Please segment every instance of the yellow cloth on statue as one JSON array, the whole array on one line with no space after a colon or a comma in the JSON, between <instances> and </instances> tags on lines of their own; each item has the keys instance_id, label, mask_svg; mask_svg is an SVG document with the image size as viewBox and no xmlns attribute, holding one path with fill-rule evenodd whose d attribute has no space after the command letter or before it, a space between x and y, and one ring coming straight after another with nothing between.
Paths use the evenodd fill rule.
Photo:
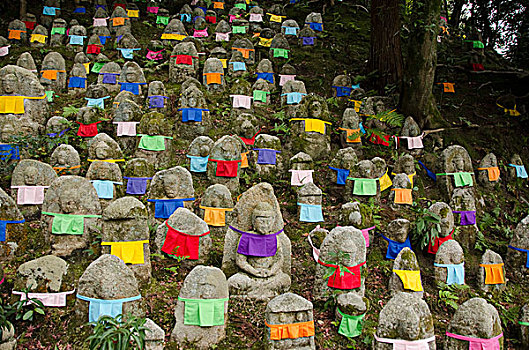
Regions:
<instances>
[{"instance_id":1,"label":"yellow cloth on statue","mask_svg":"<svg viewBox=\"0 0 529 350\"><path fill-rule=\"evenodd\" d=\"M90 72L90 62L86 63L83 64L85 68L87 74L91 73Z\"/></svg>"},{"instance_id":2,"label":"yellow cloth on statue","mask_svg":"<svg viewBox=\"0 0 529 350\"><path fill-rule=\"evenodd\" d=\"M231 211L234 209L232 208L219 208L199 206L199 208L204 209L205 211L204 216L204 220L208 225L221 227L225 226L225 217L226 211Z\"/></svg>"},{"instance_id":3,"label":"yellow cloth on statue","mask_svg":"<svg viewBox=\"0 0 529 350\"><path fill-rule=\"evenodd\" d=\"M406 289L418 292L423 291L422 283L421 282L420 271L402 270L392 270L401 280L405 289Z\"/></svg>"},{"instance_id":4,"label":"yellow cloth on statue","mask_svg":"<svg viewBox=\"0 0 529 350\"><path fill-rule=\"evenodd\" d=\"M44 99L45 95L42 97L38 97L16 96L0 96L0 114L25 114L24 101L26 99Z\"/></svg>"},{"instance_id":5,"label":"yellow cloth on statue","mask_svg":"<svg viewBox=\"0 0 529 350\"><path fill-rule=\"evenodd\" d=\"M180 41L186 38L186 36L185 35L168 33L164 33L161 35L161 39L164 40L176 40Z\"/></svg>"},{"instance_id":6,"label":"yellow cloth on statue","mask_svg":"<svg viewBox=\"0 0 529 350\"><path fill-rule=\"evenodd\" d=\"M317 119L301 118L292 118L291 121L304 121L305 125L305 132L317 132L321 134L325 134L325 124L333 125L332 124L332 123Z\"/></svg>"},{"instance_id":7,"label":"yellow cloth on statue","mask_svg":"<svg viewBox=\"0 0 529 350\"><path fill-rule=\"evenodd\" d=\"M30 40L30 42L37 42L45 44L47 36L46 35L38 34L32 34Z\"/></svg>"},{"instance_id":8,"label":"yellow cloth on statue","mask_svg":"<svg viewBox=\"0 0 529 350\"><path fill-rule=\"evenodd\" d=\"M248 156L249 151L242 153L241 154L241 169L243 168L247 168L249 167Z\"/></svg>"},{"instance_id":9,"label":"yellow cloth on statue","mask_svg":"<svg viewBox=\"0 0 529 350\"><path fill-rule=\"evenodd\" d=\"M227 66L227 59L219 59L222 63L224 69L225 69L229 68Z\"/></svg>"},{"instance_id":10,"label":"yellow cloth on statue","mask_svg":"<svg viewBox=\"0 0 529 350\"><path fill-rule=\"evenodd\" d=\"M380 190L381 192L390 187L393 185L392 181L389 176L388 173L387 169L386 172L379 180L380 186Z\"/></svg>"},{"instance_id":11,"label":"yellow cloth on statue","mask_svg":"<svg viewBox=\"0 0 529 350\"><path fill-rule=\"evenodd\" d=\"M265 47L270 47L272 42L273 38L268 39L266 38L260 37L259 45Z\"/></svg>"},{"instance_id":12,"label":"yellow cloth on statue","mask_svg":"<svg viewBox=\"0 0 529 350\"><path fill-rule=\"evenodd\" d=\"M270 15L270 22L282 23L280 22L282 22L282 18L286 18L286 16L281 16L269 13L266 14Z\"/></svg>"},{"instance_id":13,"label":"yellow cloth on statue","mask_svg":"<svg viewBox=\"0 0 529 350\"><path fill-rule=\"evenodd\" d=\"M144 244L149 242L149 240L144 240L140 241L114 242L102 242L101 245L111 245L111 254L121 259L124 263L137 264L144 264Z\"/></svg>"},{"instance_id":14,"label":"yellow cloth on statue","mask_svg":"<svg viewBox=\"0 0 529 350\"><path fill-rule=\"evenodd\" d=\"M127 9L127 13L130 18L138 18L139 16L139 10L137 10Z\"/></svg>"}]
</instances>

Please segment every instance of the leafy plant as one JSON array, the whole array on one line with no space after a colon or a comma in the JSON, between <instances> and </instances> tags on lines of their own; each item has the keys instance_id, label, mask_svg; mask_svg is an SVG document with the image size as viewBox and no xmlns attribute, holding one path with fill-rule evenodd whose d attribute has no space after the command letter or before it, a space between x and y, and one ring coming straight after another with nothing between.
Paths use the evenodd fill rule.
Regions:
<instances>
[{"instance_id":1,"label":"leafy plant","mask_svg":"<svg viewBox=\"0 0 529 350\"><path fill-rule=\"evenodd\" d=\"M72 115L76 115L79 111L79 108L78 108L71 106L66 106L64 107L63 108L63 117L66 118L67 118Z\"/></svg>"},{"instance_id":2,"label":"leafy plant","mask_svg":"<svg viewBox=\"0 0 529 350\"><path fill-rule=\"evenodd\" d=\"M89 344L90 350L140 350L145 349L145 340L147 327L144 326L146 318L138 318L129 314L125 320L121 314L114 318L109 316L103 316L96 322L88 323L94 326L93 332L86 340Z\"/></svg>"},{"instance_id":3,"label":"leafy plant","mask_svg":"<svg viewBox=\"0 0 529 350\"><path fill-rule=\"evenodd\" d=\"M430 211L426 208L419 208L413 210L418 214L415 221L415 226L412 232L412 241L417 244L423 249L426 247L438 237L441 230L440 224L441 222L441 217L437 214Z\"/></svg>"},{"instance_id":4,"label":"leafy plant","mask_svg":"<svg viewBox=\"0 0 529 350\"><path fill-rule=\"evenodd\" d=\"M468 285L463 285L455 284L447 285L441 282L439 285L441 289L439 291L439 297L438 304L453 308L455 310L457 310L459 306L457 302L460 298L461 292L468 292L470 288Z\"/></svg>"},{"instance_id":5,"label":"leafy plant","mask_svg":"<svg viewBox=\"0 0 529 350\"><path fill-rule=\"evenodd\" d=\"M43 315L45 314L43 303L39 300L34 298L29 298L29 289L23 289L23 293L25 294L25 300L17 300L12 304L4 303L4 301L0 299L0 339L2 338L4 329L10 329L13 321L32 321L37 313Z\"/></svg>"}]
</instances>

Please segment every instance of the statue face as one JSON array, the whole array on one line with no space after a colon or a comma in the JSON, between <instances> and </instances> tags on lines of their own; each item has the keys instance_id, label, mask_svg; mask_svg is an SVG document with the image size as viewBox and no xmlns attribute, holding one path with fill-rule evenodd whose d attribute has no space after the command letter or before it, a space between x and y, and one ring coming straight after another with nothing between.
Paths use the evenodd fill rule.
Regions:
<instances>
[{"instance_id":1,"label":"statue face","mask_svg":"<svg viewBox=\"0 0 529 350\"><path fill-rule=\"evenodd\" d=\"M319 117L322 112L322 107L320 102L318 101L313 101L309 108L309 115L315 117Z\"/></svg>"},{"instance_id":2,"label":"statue face","mask_svg":"<svg viewBox=\"0 0 529 350\"><path fill-rule=\"evenodd\" d=\"M73 213L77 211L77 205L76 200L72 199L75 194L71 193L70 194L66 193L64 193L60 198L60 202L59 202L62 212L68 214Z\"/></svg>"},{"instance_id":3,"label":"statue face","mask_svg":"<svg viewBox=\"0 0 529 350\"><path fill-rule=\"evenodd\" d=\"M403 164L403 171L407 174L411 174L415 171L415 167L414 162L412 159L406 159Z\"/></svg>"},{"instance_id":4,"label":"statue face","mask_svg":"<svg viewBox=\"0 0 529 350\"><path fill-rule=\"evenodd\" d=\"M167 197L170 198L176 198L178 193L178 181L176 176L172 175L168 175L163 178L163 188Z\"/></svg>"},{"instance_id":5,"label":"statue face","mask_svg":"<svg viewBox=\"0 0 529 350\"><path fill-rule=\"evenodd\" d=\"M25 171L24 176L24 181L26 185L33 186L37 185L39 172L36 167L30 167Z\"/></svg>"},{"instance_id":6,"label":"statue face","mask_svg":"<svg viewBox=\"0 0 529 350\"><path fill-rule=\"evenodd\" d=\"M2 129L2 140L5 141L9 140L11 136L15 134L15 130L14 126L10 123L6 123Z\"/></svg>"},{"instance_id":7,"label":"statue face","mask_svg":"<svg viewBox=\"0 0 529 350\"><path fill-rule=\"evenodd\" d=\"M452 163L456 172L464 171L464 158L459 155L457 155L453 158Z\"/></svg>"},{"instance_id":8,"label":"statue face","mask_svg":"<svg viewBox=\"0 0 529 350\"><path fill-rule=\"evenodd\" d=\"M4 78L2 82L3 84L4 92L7 94L11 94L15 93L16 90L17 92L17 87L18 81L15 75L13 74L7 74Z\"/></svg>"},{"instance_id":9,"label":"statue face","mask_svg":"<svg viewBox=\"0 0 529 350\"><path fill-rule=\"evenodd\" d=\"M268 212L266 213L260 213L259 216L256 216L252 218L252 223L254 231L260 234L265 235L271 233L273 224L275 220L274 219L274 213L272 212Z\"/></svg>"},{"instance_id":10,"label":"statue face","mask_svg":"<svg viewBox=\"0 0 529 350\"><path fill-rule=\"evenodd\" d=\"M138 71L136 69L128 68L126 72L126 78L127 82L132 82L130 83L139 82L140 80L140 75Z\"/></svg>"},{"instance_id":11,"label":"statue face","mask_svg":"<svg viewBox=\"0 0 529 350\"><path fill-rule=\"evenodd\" d=\"M189 107L194 108L198 107L197 106L197 99L195 97L191 96L188 99L188 103Z\"/></svg>"},{"instance_id":12,"label":"statue face","mask_svg":"<svg viewBox=\"0 0 529 350\"><path fill-rule=\"evenodd\" d=\"M110 148L107 144L102 142L97 145L95 149L95 154L97 159L108 159L108 158L110 154Z\"/></svg>"},{"instance_id":13,"label":"statue face","mask_svg":"<svg viewBox=\"0 0 529 350\"><path fill-rule=\"evenodd\" d=\"M206 145L202 145L201 147L200 145L199 152L200 156L205 157L210 154L210 148Z\"/></svg>"},{"instance_id":14,"label":"statue face","mask_svg":"<svg viewBox=\"0 0 529 350\"><path fill-rule=\"evenodd\" d=\"M61 151L57 152L57 156L56 160L59 165L67 165L68 163L69 154L68 153L66 150L59 150Z\"/></svg>"}]
</instances>

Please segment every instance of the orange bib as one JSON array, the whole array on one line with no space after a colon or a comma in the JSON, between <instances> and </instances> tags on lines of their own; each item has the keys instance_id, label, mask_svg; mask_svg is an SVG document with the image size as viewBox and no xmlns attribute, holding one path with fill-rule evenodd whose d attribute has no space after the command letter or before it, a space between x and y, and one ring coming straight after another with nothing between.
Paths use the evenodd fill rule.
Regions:
<instances>
[{"instance_id":1,"label":"orange bib","mask_svg":"<svg viewBox=\"0 0 529 350\"><path fill-rule=\"evenodd\" d=\"M346 131L346 142L349 143L359 143L361 142L361 138L359 135L358 137L353 139L353 135L357 135L360 133L360 129L353 129L339 128L339 130L342 130Z\"/></svg>"},{"instance_id":2,"label":"orange bib","mask_svg":"<svg viewBox=\"0 0 529 350\"><path fill-rule=\"evenodd\" d=\"M285 324L271 325L265 322L266 326L270 328L270 340L294 339L313 336L315 335L314 321L308 321L306 322L297 323L289 324Z\"/></svg>"},{"instance_id":3,"label":"orange bib","mask_svg":"<svg viewBox=\"0 0 529 350\"><path fill-rule=\"evenodd\" d=\"M392 191L395 191L395 196L394 203L397 204L407 204L411 205L413 204L412 195L412 189L408 189L394 188L396 189L392 189Z\"/></svg>"},{"instance_id":4,"label":"orange bib","mask_svg":"<svg viewBox=\"0 0 529 350\"><path fill-rule=\"evenodd\" d=\"M483 267L485 270L485 284L489 285L494 284L501 284L505 283L505 277L504 279L503 268L504 264L502 263L498 263L500 264L480 264L480 267Z\"/></svg>"},{"instance_id":5,"label":"orange bib","mask_svg":"<svg viewBox=\"0 0 529 350\"><path fill-rule=\"evenodd\" d=\"M222 77L223 73L204 73L204 74L206 77L206 83L207 85L212 84L222 84L221 75Z\"/></svg>"},{"instance_id":6,"label":"orange bib","mask_svg":"<svg viewBox=\"0 0 529 350\"><path fill-rule=\"evenodd\" d=\"M498 167L488 167L486 168L479 168L476 170L487 170L488 174L489 181L494 182L498 180L500 175L500 171Z\"/></svg>"},{"instance_id":7,"label":"orange bib","mask_svg":"<svg viewBox=\"0 0 529 350\"><path fill-rule=\"evenodd\" d=\"M254 49L238 48L233 48L231 49L236 50L242 53L243 57L243 58L247 59L249 58L249 54L251 51L255 51Z\"/></svg>"}]
</instances>

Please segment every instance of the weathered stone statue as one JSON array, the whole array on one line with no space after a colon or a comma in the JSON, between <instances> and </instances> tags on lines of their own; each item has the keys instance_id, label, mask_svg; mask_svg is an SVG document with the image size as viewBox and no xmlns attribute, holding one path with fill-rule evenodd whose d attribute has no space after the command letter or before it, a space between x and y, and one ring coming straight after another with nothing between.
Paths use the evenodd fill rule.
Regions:
<instances>
[{"instance_id":1,"label":"weathered stone statue","mask_svg":"<svg viewBox=\"0 0 529 350\"><path fill-rule=\"evenodd\" d=\"M211 149L207 171L208 179L213 183L219 183L227 186L232 193L237 193L239 185L239 172L241 164L241 142L235 137L226 135L216 141Z\"/></svg>"},{"instance_id":2,"label":"weathered stone statue","mask_svg":"<svg viewBox=\"0 0 529 350\"><path fill-rule=\"evenodd\" d=\"M444 283L448 285L455 284L465 284L465 268L464 263L465 259L462 247L460 245L456 240L449 240L441 245L435 257L434 267L436 280Z\"/></svg>"},{"instance_id":3,"label":"weathered stone statue","mask_svg":"<svg viewBox=\"0 0 529 350\"><path fill-rule=\"evenodd\" d=\"M423 295L423 290L420 272L420 267L416 255L410 248L406 247L401 250L394 261L392 272L389 282L389 289L392 295L394 295L399 292L415 293L422 297Z\"/></svg>"},{"instance_id":4,"label":"weathered stone statue","mask_svg":"<svg viewBox=\"0 0 529 350\"><path fill-rule=\"evenodd\" d=\"M437 165L438 172L437 175L437 183L443 196L448 200L452 195L455 188L462 187L472 187L474 183L474 174L471 159L466 149L458 145L454 145L446 148L441 154L438 160Z\"/></svg>"},{"instance_id":5,"label":"weathered stone statue","mask_svg":"<svg viewBox=\"0 0 529 350\"><path fill-rule=\"evenodd\" d=\"M513 237L509 243L509 249L508 249L506 261L513 278L514 282L525 283L529 274L529 216L527 216L519 222L514 231Z\"/></svg>"}]
</instances>

